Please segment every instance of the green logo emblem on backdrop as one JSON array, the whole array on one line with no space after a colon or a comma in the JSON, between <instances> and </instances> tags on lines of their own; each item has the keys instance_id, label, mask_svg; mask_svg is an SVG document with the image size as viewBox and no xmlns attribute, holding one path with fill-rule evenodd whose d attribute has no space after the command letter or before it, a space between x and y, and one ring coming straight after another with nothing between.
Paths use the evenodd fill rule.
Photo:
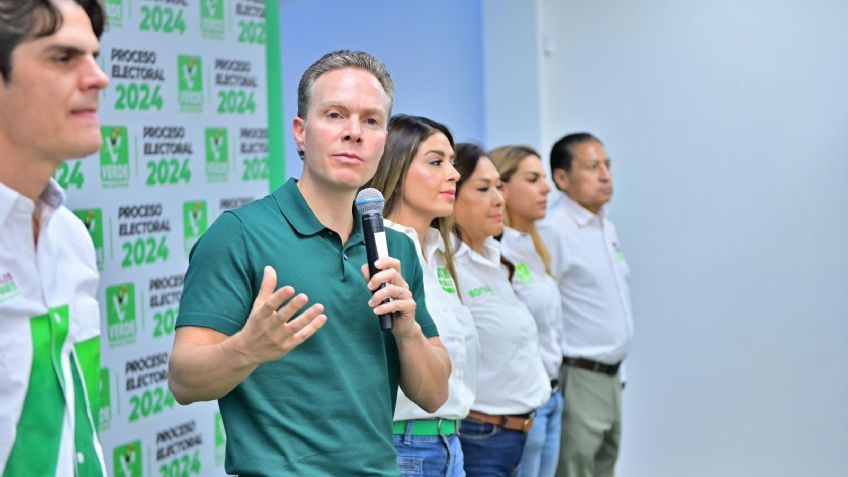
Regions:
<instances>
[{"instance_id":1,"label":"green logo emblem on backdrop","mask_svg":"<svg viewBox=\"0 0 848 477\"><path fill-rule=\"evenodd\" d=\"M533 283L534 279L533 275L531 271L525 262L518 262L515 266L514 274L515 278L519 280L522 284L527 285Z\"/></svg>"},{"instance_id":2,"label":"green logo emblem on backdrop","mask_svg":"<svg viewBox=\"0 0 848 477\"><path fill-rule=\"evenodd\" d=\"M127 187L129 182L130 174L128 135L127 128L123 126L103 126L101 129L103 144L100 150L100 175L102 183L104 187Z\"/></svg>"},{"instance_id":3,"label":"green logo emblem on backdrop","mask_svg":"<svg viewBox=\"0 0 848 477\"><path fill-rule=\"evenodd\" d=\"M201 10L201 30L203 38L222 40L224 36L225 26L224 12L225 4L224 0L200 0Z\"/></svg>"},{"instance_id":4,"label":"green logo emblem on backdrop","mask_svg":"<svg viewBox=\"0 0 848 477\"><path fill-rule=\"evenodd\" d=\"M108 368L101 368L100 371L99 407L98 430L102 432L110 428L111 418L111 411L110 376Z\"/></svg>"},{"instance_id":5,"label":"green logo emblem on backdrop","mask_svg":"<svg viewBox=\"0 0 848 477\"><path fill-rule=\"evenodd\" d=\"M109 27L121 27L123 18L123 0L106 0L105 3L107 18Z\"/></svg>"},{"instance_id":6,"label":"green logo emblem on backdrop","mask_svg":"<svg viewBox=\"0 0 848 477\"><path fill-rule=\"evenodd\" d=\"M142 468L142 455L141 441L137 440L113 449L113 476L118 477L143 477Z\"/></svg>"},{"instance_id":7,"label":"green logo emblem on backdrop","mask_svg":"<svg viewBox=\"0 0 848 477\"><path fill-rule=\"evenodd\" d=\"M79 209L72 212L82 221L91 236L96 252L96 258L98 270L103 271L104 255L104 229L103 218L101 209Z\"/></svg>"},{"instance_id":8,"label":"green logo emblem on backdrop","mask_svg":"<svg viewBox=\"0 0 848 477\"><path fill-rule=\"evenodd\" d=\"M439 267L437 270L437 278L440 286L445 293L455 294L456 290L454 281L447 268L445 267Z\"/></svg>"},{"instance_id":9,"label":"green logo emblem on backdrop","mask_svg":"<svg viewBox=\"0 0 848 477\"><path fill-rule=\"evenodd\" d=\"M184 112L201 112L203 104L202 73L202 62L200 56L188 55L178 55L179 96L180 111Z\"/></svg>"},{"instance_id":10,"label":"green logo emblem on backdrop","mask_svg":"<svg viewBox=\"0 0 848 477\"><path fill-rule=\"evenodd\" d=\"M183 207L183 217L185 245L186 255L191 249L200 237L208 229L208 218L207 205L206 201L194 201L184 202Z\"/></svg>"},{"instance_id":11,"label":"green logo emblem on backdrop","mask_svg":"<svg viewBox=\"0 0 848 477\"><path fill-rule=\"evenodd\" d=\"M205 133L206 167L207 181L211 183L216 182L226 182L228 179L229 165L228 150L228 137L226 128L206 128Z\"/></svg>"},{"instance_id":12,"label":"green logo emblem on backdrop","mask_svg":"<svg viewBox=\"0 0 848 477\"><path fill-rule=\"evenodd\" d=\"M112 347L135 343L137 328L134 284L130 283L125 283L112 286L106 289L107 328L109 344Z\"/></svg>"},{"instance_id":13,"label":"green logo emblem on backdrop","mask_svg":"<svg viewBox=\"0 0 848 477\"><path fill-rule=\"evenodd\" d=\"M215 412L215 453L216 465L223 466L224 464L226 448L226 435L225 430L220 412Z\"/></svg>"}]
</instances>

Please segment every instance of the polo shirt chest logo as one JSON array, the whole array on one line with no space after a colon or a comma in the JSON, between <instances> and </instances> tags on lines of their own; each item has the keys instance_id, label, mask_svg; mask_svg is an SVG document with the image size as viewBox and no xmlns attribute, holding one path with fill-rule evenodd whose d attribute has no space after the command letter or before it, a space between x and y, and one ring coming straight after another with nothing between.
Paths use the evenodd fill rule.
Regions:
<instances>
[{"instance_id":1,"label":"polo shirt chest logo","mask_svg":"<svg viewBox=\"0 0 848 477\"><path fill-rule=\"evenodd\" d=\"M137 331L136 320L136 309L134 284L130 283L125 283L112 286L106 289L107 329L107 335L111 347L120 346L135 343Z\"/></svg>"},{"instance_id":2,"label":"polo shirt chest logo","mask_svg":"<svg viewBox=\"0 0 848 477\"><path fill-rule=\"evenodd\" d=\"M495 294L491 287L487 285L477 287L473 288L468 291L468 296L473 300L483 300L495 296Z\"/></svg>"},{"instance_id":3,"label":"polo shirt chest logo","mask_svg":"<svg viewBox=\"0 0 848 477\"><path fill-rule=\"evenodd\" d=\"M533 273L532 272L525 262L519 262L515 264L514 277L518 279L521 284L526 285L531 285L534 281Z\"/></svg>"},{"instance_id":4,"label":"polo shirt chest logo","mask_svg":"<svg viewBox=\"0 0 848 477\"><path fill-rule=\"evenodd\" d=\"M7 301L19 295L20 291L10 271L0 271L0 303Z\"/></svg>"},{"instance_id":5,"label":"polo shirt chest logo","mask_svg":"<svg viewBox=\"0 0 848 477\"><path fill-rule=\"evenodd\" d=\"M454 281L450 274L449 270L445 267L439 267L437 270L437 276L438 282L443 291L450 294L456 294L456 289Z\"/></svg>"}]
</instances>

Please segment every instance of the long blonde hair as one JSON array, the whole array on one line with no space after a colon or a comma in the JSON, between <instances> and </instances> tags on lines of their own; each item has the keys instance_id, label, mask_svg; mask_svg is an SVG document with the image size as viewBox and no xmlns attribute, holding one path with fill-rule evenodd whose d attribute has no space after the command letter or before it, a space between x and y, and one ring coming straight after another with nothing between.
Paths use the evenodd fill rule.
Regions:
<instances>
[{"instance_id":1,"label":"long blonde hair","mask_svg":"<svg viewBox=\"0 0 848 477\"><path fill-rule=\"evenodd\" d=\"M399 114L390 119L388 127L388 135L383 154L374 176L363 188L374 188L382 192L385 198L384 216L389 216L397 209L402 200L405 180L410 164L417 153L419 145L435 133L443 133L454 148L453 136L446 126L424 117ZM454 252L450 234L454 227L452 216L434 218L430 226L439 230L444 246L444 255L448 271L454 281L458 296L461 298L454 259Z\"/></svg>"},{"instance_id":2,"label":"long blonde hair","mask_svg":"<svg viewBox=\"0 0 848 477\"><path fill-rule=\"evenodd\" d=\"M509 182L514 174L518 169L522 161L529 156L541 157L535 149L530 146L524 145L509 145L496 148L490 151L487 155L494 164L498 171L501 181L505 183ZM546 273L552 275L551 266L551 257L541 238L534 221L530 226L528 233L531 237L535 250L542 260ZM512 222L509 201L505 201L506 211L504 224L510 227Z\"/></svg>"}]
</instances>

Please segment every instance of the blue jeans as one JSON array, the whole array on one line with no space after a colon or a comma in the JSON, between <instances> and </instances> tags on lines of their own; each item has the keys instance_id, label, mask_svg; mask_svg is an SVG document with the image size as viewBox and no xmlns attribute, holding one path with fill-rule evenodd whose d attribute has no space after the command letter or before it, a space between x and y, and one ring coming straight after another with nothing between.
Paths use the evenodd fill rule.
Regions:
<instances>
[{"instance_id":1,"label":"blue jeans","mask_svg":"<svg viewBox=\"0 0 848 477\"><path fill-rule=\"evenodd\" d=\"M561 422L563 410L563 399L562 390L552 393L549 401L536 411L533 425L528 435L518 473L518 477L555 477L559 456L561 432Z\"/></svg>"},{"instance_id":2,"label":"blue jeans","mask_svg":"<svg viewBox=\"0 0 848 477\"><path fill-rule=\"evenodd\" d=\"M461 422L460 439L465 460L465 472L470 477L505 477L514 475L523 451L526 435L520 431L508 430L492 424L466 419Z\"/></svg>"},{"instance_id":3,"label":"blue jeans","mask_svg":"<svg viewBox=\"0 0 848 477\"><path fill-rule=\"evenodd\" d=\"M416 436L411 434L412 426L407 424L406 435L394 435L394 446L398 454L397 461L403 477L465 477L463 454L458 435L444 436Z\"/></svg>"}]
</instances>

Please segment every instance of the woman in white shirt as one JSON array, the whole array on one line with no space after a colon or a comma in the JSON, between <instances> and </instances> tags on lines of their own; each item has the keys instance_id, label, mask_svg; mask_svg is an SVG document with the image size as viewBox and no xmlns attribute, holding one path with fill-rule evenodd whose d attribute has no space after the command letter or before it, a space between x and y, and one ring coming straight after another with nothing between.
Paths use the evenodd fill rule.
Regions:
<instances>
[{"instance_id":1,"label":"woman in white shirt","mask_svg":"<svg viewBox=\"0 0 848 477\"><path fill-rule=\"evenodd\" d=\"M470 144L457 144L455 165L460 174L454 214L457 235L460 241L455 255L459 284L464 304L470 308L478 334L481 353L477 376L477 394L469 416L461 422L460 437L465 459L465 469L468 476L512 476L521 457L527 432L532 428L534 411L547 402L550 396L550 383L540 355L535 321L527 308L517 297L510 283L511 266L502 262L499 242L493 237L502 234L504 207L499 173L480 147Z\"/></svg>"},{"instance_id":2,"label":"woman in white shirt","mask_svg":"<svg viewBox=\"0 0 848 477\"><path fill-rule=\"evenodd\" d=\"M424 273L425 304L438 329L440 337L451 357L452 369L449 379L449 397L445 404L434 413L428 413L413 403L399 390L394 419L394 444L398 454L398 463L404 476L464 476L462 449L458 437L459 421L467 415L475 398L476 372L479 349L476 330L470 312L461 302L458 293L452 247L452 224L451 220L459 175L453 165L454 154L452 134L445 126L429 119L417 116L398 115L391 117L384 153L374 177L366 186L381 190L386 200L384 212L386 226L405 233L415 244Z\"/></svg>"},{"instance_id":3,"label":"woman in white shirt","mask_svg":"<svg viewBox=\"0 0 848 477\"><path fill-rule=\"evenodd\" d=\"M546 179L545 169L537 151L527 146L503 146L489 152L489 156L497 169L503 184L503 194L506 200L505 228L501 240L502 254L515 265L512 285L521 301L525 303L535 319L538 332L539 346L546 372L551 381L552 393L547 403L536 411L533 428L528 434L518 473L519 477L553 477L556 472L560 446L561 420L563 409L563 397L559 389L560 366L562 361L561 340L562 317L558 285L550 274L550 256L536 227L536 221L544 217L547 209L547 196L551 189Z\"/></svg>"}]
</instances>

